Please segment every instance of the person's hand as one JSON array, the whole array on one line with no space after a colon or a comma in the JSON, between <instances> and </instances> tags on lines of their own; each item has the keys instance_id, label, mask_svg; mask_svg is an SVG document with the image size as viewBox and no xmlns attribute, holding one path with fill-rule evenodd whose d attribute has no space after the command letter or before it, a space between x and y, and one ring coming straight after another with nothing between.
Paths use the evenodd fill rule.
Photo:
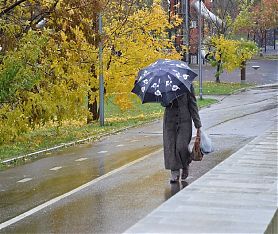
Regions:
<instances>
[{"instance_id":1,"label":"person's hand","mask_svg":"<svg viewBox=\"0 0 278 234\"><path fill-rule=\"evenodd\" d=\"M197 137L200 137L201 133L201 132L200 128L197 128Z\"/></svg>"},{"instance_id":2,"label":"person's hand","mask_svg":"<svg viewBox=\"0 0 278 234\"><path fill-rule=\"evenodd\" d=\"M195 140L195 144L194 142L195 146L195 147L199 147L200 143L200 136L201 132L200 134L200 128L197 128L197 132Z\"/></svg>"}]
</instances>

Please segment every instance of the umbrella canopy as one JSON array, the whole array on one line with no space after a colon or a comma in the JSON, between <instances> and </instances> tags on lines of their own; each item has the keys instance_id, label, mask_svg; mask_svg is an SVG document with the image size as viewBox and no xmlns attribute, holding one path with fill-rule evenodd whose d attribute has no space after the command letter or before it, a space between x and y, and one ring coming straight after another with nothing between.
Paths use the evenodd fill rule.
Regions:
<instances>
[{"instance_id":1,"label":"umbrella canopy","mask_svg":"<svg viewBox=\"0 0 278 234\"><path fill-rule=\"evenodd\" d=\"M191 86L194 79L197 75L186 63L178 60L160 59L154 63L146 67L139 71L134 87L132 92L138 95L141 99L142 103L153 102L159 102L165 105L169 105L174 99L191 90Z\"/></svg>"}]
</instances>

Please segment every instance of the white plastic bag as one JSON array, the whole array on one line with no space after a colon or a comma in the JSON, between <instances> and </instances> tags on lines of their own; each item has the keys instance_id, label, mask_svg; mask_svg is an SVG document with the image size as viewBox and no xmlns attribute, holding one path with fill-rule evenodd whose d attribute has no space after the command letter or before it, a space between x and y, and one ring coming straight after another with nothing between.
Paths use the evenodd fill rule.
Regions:
<instances>
[{"instance_id":1,"label":"white plastic bag","mask_svg":"<svg viewBox=\"0 0 278 234\"><path fill-rule=\"evenodd\" d=\"M202 130L201 129L200 143L200 147L203 154L207 154L210 153L214 151L211 139L208 137L206 133Z\"/></svg>"}]
</instances>

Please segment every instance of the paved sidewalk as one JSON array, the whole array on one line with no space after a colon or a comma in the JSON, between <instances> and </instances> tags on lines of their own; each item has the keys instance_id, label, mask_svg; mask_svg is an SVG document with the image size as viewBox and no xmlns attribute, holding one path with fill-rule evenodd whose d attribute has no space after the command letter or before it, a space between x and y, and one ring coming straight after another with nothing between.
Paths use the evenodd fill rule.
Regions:
<instances>
[{"instance_id":1,"label":"paved sidewalk","mask_svg":"<svg viewBox=\"0 0 278 234\"><path fill-rule=\"evenodd\" d=\"M274 233L278 233L277 226L277 121L274 127L255 139L210 171L174 196L128 230L124 233Z\"/></svg>"}]
</instances>

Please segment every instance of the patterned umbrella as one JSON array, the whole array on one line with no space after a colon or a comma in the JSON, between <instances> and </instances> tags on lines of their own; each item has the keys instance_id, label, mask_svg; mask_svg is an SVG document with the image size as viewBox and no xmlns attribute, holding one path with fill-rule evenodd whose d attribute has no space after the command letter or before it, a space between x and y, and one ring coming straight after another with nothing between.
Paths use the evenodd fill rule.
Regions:
<instances>
[{"instance_id":1,"label":"patterned umbrella","mask_svg":"<svg viewBox=\"0 0 278 234\"><path fill-rule=\"evenodd\" d=\"M134 93L140 97L143 103L152 102L157 102L161 103L166 106L170 104L173 100L185 93L191 90L191 86L194 79L197 75L186 63L178 60L160 59L154 63L148 66L139 71L134 87L132 91Z\"/></svg>"}]
</instances>

